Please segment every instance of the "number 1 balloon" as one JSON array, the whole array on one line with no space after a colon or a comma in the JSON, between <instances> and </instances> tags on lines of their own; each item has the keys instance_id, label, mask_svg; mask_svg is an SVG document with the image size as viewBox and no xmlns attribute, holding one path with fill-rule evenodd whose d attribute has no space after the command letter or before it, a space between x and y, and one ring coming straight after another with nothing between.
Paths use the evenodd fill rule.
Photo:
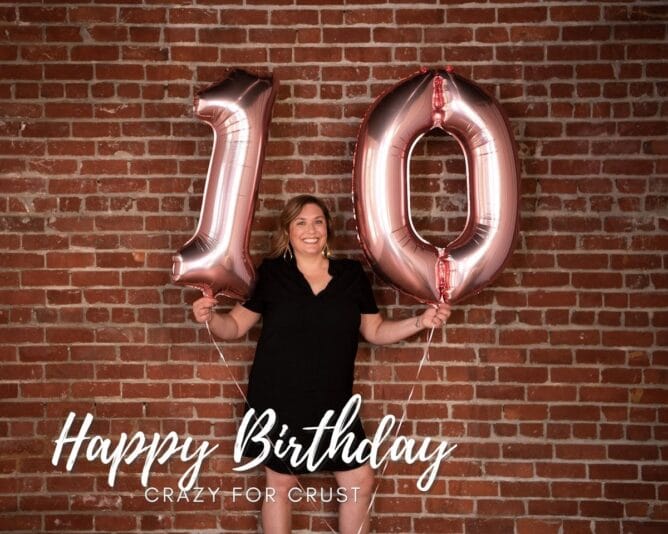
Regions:
<instances>
[{"instance_id":1,"label":"number 1 balloon","mask_svg":"<svg viewBox=\"0 0 668 534\"><path fill-rule=\"evenodd\" d=\"M479 292L499 274L511 254L518 231L519 179L516 149L507 120L498 103L475 84L448 69L444 71L422 71L397 84L375 103L362 124L356 148L353 175L354 208L361 245L375 272L392 285L422 302L457 301ZM434 128L444 130L458 142L465 156L468 188L468 216L463 232L443 249L423 240L414 229L410 216L408 167L413 147L425 133Z\"/></svg>"},{"instance_id":2,"label":"number 1 balloon","mask_svg":"<svg viewBox=\"0 0 668 534\"><path fill-rule=\"evenodd\" d=\"M237 299L247 298L255 276L249 252L249 238L272 108L276 91L272 78L261 78L240 70L233 70L223 81L202 91L197 95L194 106L196 116L212 126L214 133L214 142L205 187L199 222L194 236L186 242L173 258L172 279L174 283L196 287L210 295L222 294Z\"/></svg>"}]
</instances>

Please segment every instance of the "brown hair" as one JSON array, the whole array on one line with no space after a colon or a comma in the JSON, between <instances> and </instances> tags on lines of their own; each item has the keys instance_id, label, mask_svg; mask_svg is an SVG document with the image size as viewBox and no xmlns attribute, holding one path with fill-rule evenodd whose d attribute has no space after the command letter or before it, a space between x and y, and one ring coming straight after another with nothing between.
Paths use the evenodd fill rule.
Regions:
<instances>
[{"instance_id":1,"label":"brown hair","mask_svg":"<svg viewBox=\"0 0 668 534\"><path fill-rule=\"evenodd\" d=\"M328 255L329 243L333 236L333 222L329 211L325 203L320 199L311 195L299 195L290 199L286 204L279 217L277 230L272 237L272 246L268 257L277 257L291 253L291 249L289 241L289 228L290 224L299 214L305 205L310 204L316 204L322 211L325 218L327 233L327 243L325 247L325 254Z\"/></svg>"}]
</instances>

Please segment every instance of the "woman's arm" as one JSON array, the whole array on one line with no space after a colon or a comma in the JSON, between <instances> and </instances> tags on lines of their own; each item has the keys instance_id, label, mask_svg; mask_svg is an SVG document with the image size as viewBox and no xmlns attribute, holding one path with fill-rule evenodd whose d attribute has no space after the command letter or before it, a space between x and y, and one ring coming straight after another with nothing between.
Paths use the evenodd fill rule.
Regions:
<instances>
[{"instance_id":1,"label":"woman's arm","mask_svg":"<svg viewBox=\"0 0 668 534\"><path fill-rule=\"evenodd\" d=\"M196 321L202 323L209 321L209 326L212 332L219 338L225 340L230 340L239 338L245 335L250 329L255 324L259 321L261 314L252 311L237 303L229 313L221 314L213 312L213 308L217 303L216 298L203 297L193 302L193 313Z\"/></svg>"},{"instance_id":2,"label":"woman's arm","mask_svg":"<svg viewBox=\"0 0 668 534\"><path fill-rule=\"evenodd\" d=\"M368 342L379 345L391 344L404 339L419 332L425 328L440 327L446 322L451 313L450 306L444 303L440 303L437 307L430 307L421 315L417 317L397 321L384 319L380 313L372 314L362 314L361 321L360 330L363 336Z\"/></svg>"}]
</instances>

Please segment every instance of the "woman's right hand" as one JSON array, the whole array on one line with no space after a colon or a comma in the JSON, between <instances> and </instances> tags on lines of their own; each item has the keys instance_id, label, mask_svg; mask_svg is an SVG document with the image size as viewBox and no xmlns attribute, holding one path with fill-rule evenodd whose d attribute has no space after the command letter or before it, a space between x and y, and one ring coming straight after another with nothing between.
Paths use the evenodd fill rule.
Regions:
<instances>
[{"instance_id":1,"label":"woman's right hand","mask_svg":"<svg viewBox=\"0 0 668 534\"><path fill-rule=\"evenodd\" d=\"M205 323L209 321L213 318L214 313L213 308L217 303L216 299L211 297L203 296L194 302L192 306L193 308L193 313L195 320L199 323Z\"/></svg>"}]
</instances>

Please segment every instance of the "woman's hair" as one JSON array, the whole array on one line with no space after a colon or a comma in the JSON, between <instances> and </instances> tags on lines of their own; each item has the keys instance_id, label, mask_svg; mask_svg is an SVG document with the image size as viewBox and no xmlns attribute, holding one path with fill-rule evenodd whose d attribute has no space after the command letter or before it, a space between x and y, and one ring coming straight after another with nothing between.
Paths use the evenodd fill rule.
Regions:
<instances>
[{"instance_id":1,"label":"woman's hair","mask_svg":"<svg viewBox=\"0 0 668 534\"><path fill-rule=\"evenodd\" d=\"M299 195L290 199L286 204L279 217L278 228L272 237L272 246L268 256L273 257L278 257L287 254L291 254L291 249L289 241L289 228L290 224L299 214L306 204L316 204L322 211L325 218L327 234L327 244L325 247L325 254L327 255L330 242L333 236L333 224L331 216L325 203L320 199L311 195Z\"/></svg>"}]
</instances>

